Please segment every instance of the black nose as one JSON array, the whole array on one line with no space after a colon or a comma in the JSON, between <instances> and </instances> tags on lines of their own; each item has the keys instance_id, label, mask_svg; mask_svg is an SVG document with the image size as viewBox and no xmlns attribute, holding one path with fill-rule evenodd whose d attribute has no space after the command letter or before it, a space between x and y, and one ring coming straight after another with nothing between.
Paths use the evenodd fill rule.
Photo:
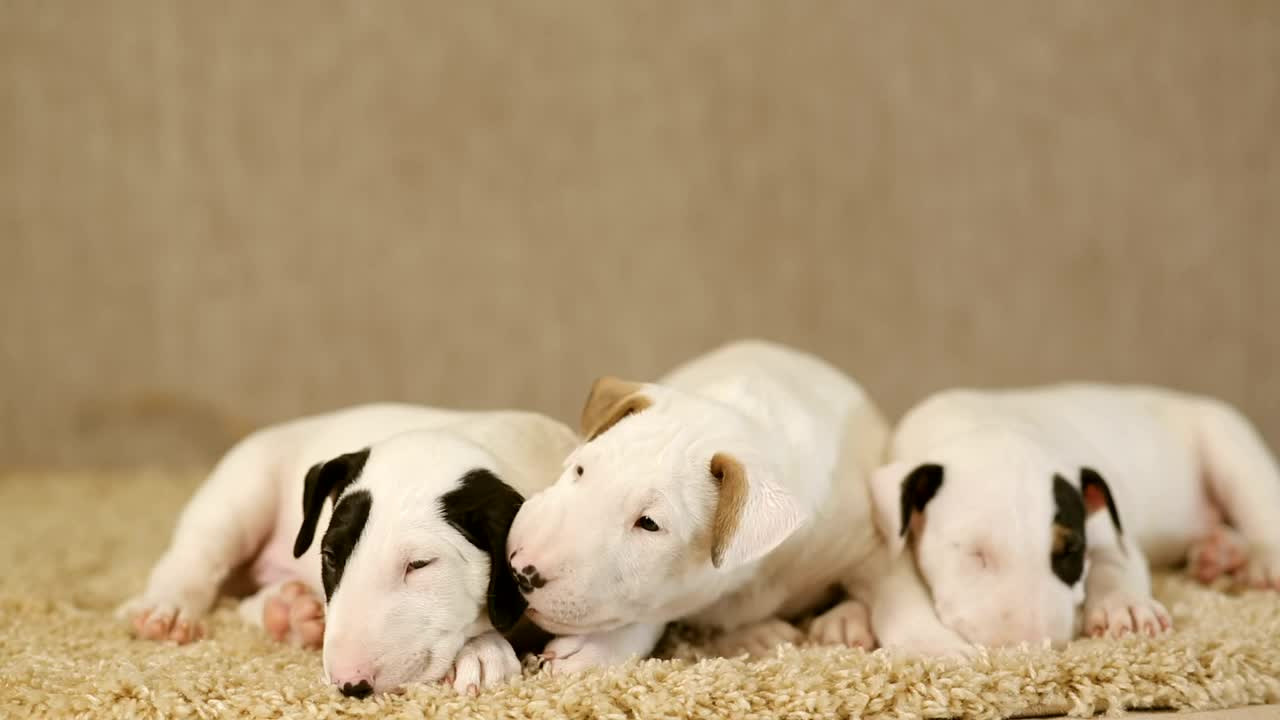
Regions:
<instances>
[{"instance_id":1,"label":"black nose","mask_svg":"<svg viewBox=\"0 0 1280 720\"><path fill-rule=\"evenodd\" d=\"M345 683L341 688L341 693L345 696L360 699L366 698L372 694L373 688L367 680L363 680L357 684Z\"/></svg>"},{"instance_id":2,"label":"black nose","mask_svg":"<svg viewBox=\"0 0 1280 720\"><path fill-rule=\"evenodd\" d=\"M513 577L522 592L526 594L532 593L535 589L543 587L547 582L535 567L531 565L527 565L522 568L512 568Z\"/></svg>"}]
</instances>

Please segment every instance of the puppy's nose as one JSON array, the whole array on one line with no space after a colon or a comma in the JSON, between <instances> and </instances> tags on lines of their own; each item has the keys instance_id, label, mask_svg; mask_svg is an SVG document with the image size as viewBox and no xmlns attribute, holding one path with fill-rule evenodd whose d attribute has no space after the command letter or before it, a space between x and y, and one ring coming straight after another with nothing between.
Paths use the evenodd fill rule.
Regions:
<instances>
[{"instance_id":1,"label":"puppy's nose","mask_svg":"<svg viewBox=\"0 0 1280 720\"><path fill-rule=\"evenodd\" d=\"M340 689L341 693L345 696L360 699L366 698L372 694L373 690L372 686L368 680L362 680L355 684L348 682L343 684Z\"/></svg>"},{"instance_id":2,"label":"puppy's nose","mask_svg":"<svg viewBox=\"0 0 1280 720\"><path fill-rule=\"evenodd\" d=\"M544 586L547 584L547 580L538 570L534 565L530 564L520 565L513 553L512 560L512 570L513 576L522 593L527 594L531 593L535 590Z\"/></svg>"},{"instance_id":3,"label":"puppy's nose","mask_svg":"<svg viewBox=\"0 0 1280 720\"><path fill-rule=\"evenodd\" d=\"M376 669L369 664L362 663L348 666L340 666L329 671L329 678L333 685L337 687L343 696L361 699L368 697L373 694L376 675Z\"/></svg>"}]
</instances>

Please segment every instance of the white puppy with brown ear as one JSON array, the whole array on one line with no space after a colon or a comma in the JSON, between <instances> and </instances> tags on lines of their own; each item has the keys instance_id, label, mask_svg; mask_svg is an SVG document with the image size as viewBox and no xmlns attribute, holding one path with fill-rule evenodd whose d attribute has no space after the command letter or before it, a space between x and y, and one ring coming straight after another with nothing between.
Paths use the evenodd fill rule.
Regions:
<instances>
[{"instance_id":1,"label":"white puppy with brown ear","mask_svg":"<svg viewBox=\"0 0 1280 720\"><path fill-rule=\"evenodd\" d=\"M1171 626L1169 615L1151 595L1147 563L1164 568L1188 559L1193 574L1205 581L1230 571L1250 586L1280 589L1280 471L1256 431L1236 410L1216 400L1152 388L1075 384L1028 390L943 392L928 399L906 414L891 442L891 463L874 474L873 487L880 519L887 535L909 540L942 622L973 643L995 645L1041 640L1066 641L1075 636L1079 618L1088 634L1160 633Z\"/></svg>"},{"instance_id":2,"label":"white puppy with brown ear","mask_svg":"<svg viewBox=\"0 0 1280 720\"><path fill-rule=\"evenodd\" d=\"M830 599L833 586L881 572L883 544L872 521L866 478L881 458L888 431L879 411L854 381L813 356L764 342L734 343L687 363L653 385L605 378L595 382L583 412L582 427L587 440L567 459L564 473L555 485L525 501L508 537L509 559L529 602L528 618L559 636L544 652L554 672L568 672L649 654L667 622L679 619L725 631L720 646L730 652L742 649L758 654L781 642L800 640L794 627L778 619L809 612ZM821 640L867 646L873 643L865 608L848 602L829 621L816 623Z\"/></svg>"},{"instance_id":3,"label":"white puppy with brown ear","mask_svg":"<svg viewBox=\"0 0 1280 720\"><path fill-rule=\"evenodd\" d=\"M524 497L552 482L578 440L568 428L547 418L526 412L458 412L400 405L374 405L294 421L253 433L229 452L182 512L170 547L155 566L143 594L121 607L139 638L186 643L203 636L203 620L227 580L238 574L254 593L240 603L241 616L281 639L316 648L322 642L325 675L343 694L358 697L450 676L458 691L479 690L520 672L512 647L500 633L514 625L526 606L505 560L506 533Z\"/></svg>"}]
</instances>

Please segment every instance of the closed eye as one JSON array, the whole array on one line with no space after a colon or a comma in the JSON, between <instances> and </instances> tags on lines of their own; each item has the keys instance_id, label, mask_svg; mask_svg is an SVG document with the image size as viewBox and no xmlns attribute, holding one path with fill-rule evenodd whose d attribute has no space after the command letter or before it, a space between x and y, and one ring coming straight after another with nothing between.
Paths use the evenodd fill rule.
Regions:
<instances>
[{"instance_id":1,"label":"closed eye","mask_svg":"<svg viewBox=\"0 0 1280 720\"><path fill-rule=\"evenodd\" d=\"M990 558L987 552L981 548L970 553L983 569L987 569L990 563Z\"/></svg>"},{"instance_id":2,"label":"closed eye","mask_svg":"<svg viewBox=\"0 0 1280 720\"><path fill-rule=\"evenodd\" d=\"M435 562L435 558L423 560L416 560L411 562L406 565L405 574L406 576L415 571L427 567Z\"/></svg>"}]
</instances>

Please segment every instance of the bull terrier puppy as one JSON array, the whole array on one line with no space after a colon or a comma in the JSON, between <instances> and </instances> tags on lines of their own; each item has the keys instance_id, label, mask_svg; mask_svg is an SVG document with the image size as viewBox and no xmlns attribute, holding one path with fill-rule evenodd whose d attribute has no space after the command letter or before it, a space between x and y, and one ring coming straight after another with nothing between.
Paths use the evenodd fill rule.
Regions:
<instances>
[{"instance_id":1,"label":"bull terrier puppy","mask_svg":"<svg viewBox=\"0 0 1280 720\"><path fill-rule=\"evenodd\" d=\"M468 413L402 405L370 405L299 420L255 432L224 457L181 514L171 544L152 571L144 592L120 608L138 638L191 642L205 635L203 620L227 580L237 574L257 591L239 604L241 615L278 639L323 649L324 676L345 695L359 697L447 677L459 691L477 691L520 671L516 656L503 635L521 615L526 604L505 560L506 533L525 496L553 481L578 439L566 426L536 414L511 411Z\"/></svg>"},{"instance_id":2,"label":"bull terrier puppy","mask_svg":"<svg viewBox=\"0 0 1280 720\"><path fill-rule=\"evenodd\" d=\"M1257 432L1238 411L1216 400L1154 388L1071 384L1035 389L992 391L952 390L931 397L905 415L890 443L890 464L874 473L872 485L879 522L898 550L908 542L943 623L974 644L997 645L1044 640L1066 642L1082 630L1091 635L1158 634L1171 627L1169 614L1151 595L1148 566L1169 567L1187 560L1191 573L1205 582L1230 572L1252 587L1280 589L1280 471Z\"/></svg>"},{"instance_id":3,"label":"bull terrier puppy","mask_svg":"<svg viewBox=\"0 0 1280 720\"><path fill-rule=\"evenodd\" d=\"M859 386L839 371L810 355L762 341L732 343L679 367L654 384L605 377L594 383L580 419L585 442L567 458L565 471L554 485L528 499L515 518L508 540L510 563L529 602L528 618L558 636L543 653L553 673L570 672L650 654L667 622L679 619L722 630L721 651L761 654L780 642L801 640L798 630L782 619L810 612L831 598L832 589L849 582L859 591L884 572L885 547L872 521L866 477L881 462L888 431L881 414ZM815 639L870 647L874 641L865 604L851 600L811 626ZM934 617L925 593L916 596L926 618Z\"/></svg>"}]
</instances>

